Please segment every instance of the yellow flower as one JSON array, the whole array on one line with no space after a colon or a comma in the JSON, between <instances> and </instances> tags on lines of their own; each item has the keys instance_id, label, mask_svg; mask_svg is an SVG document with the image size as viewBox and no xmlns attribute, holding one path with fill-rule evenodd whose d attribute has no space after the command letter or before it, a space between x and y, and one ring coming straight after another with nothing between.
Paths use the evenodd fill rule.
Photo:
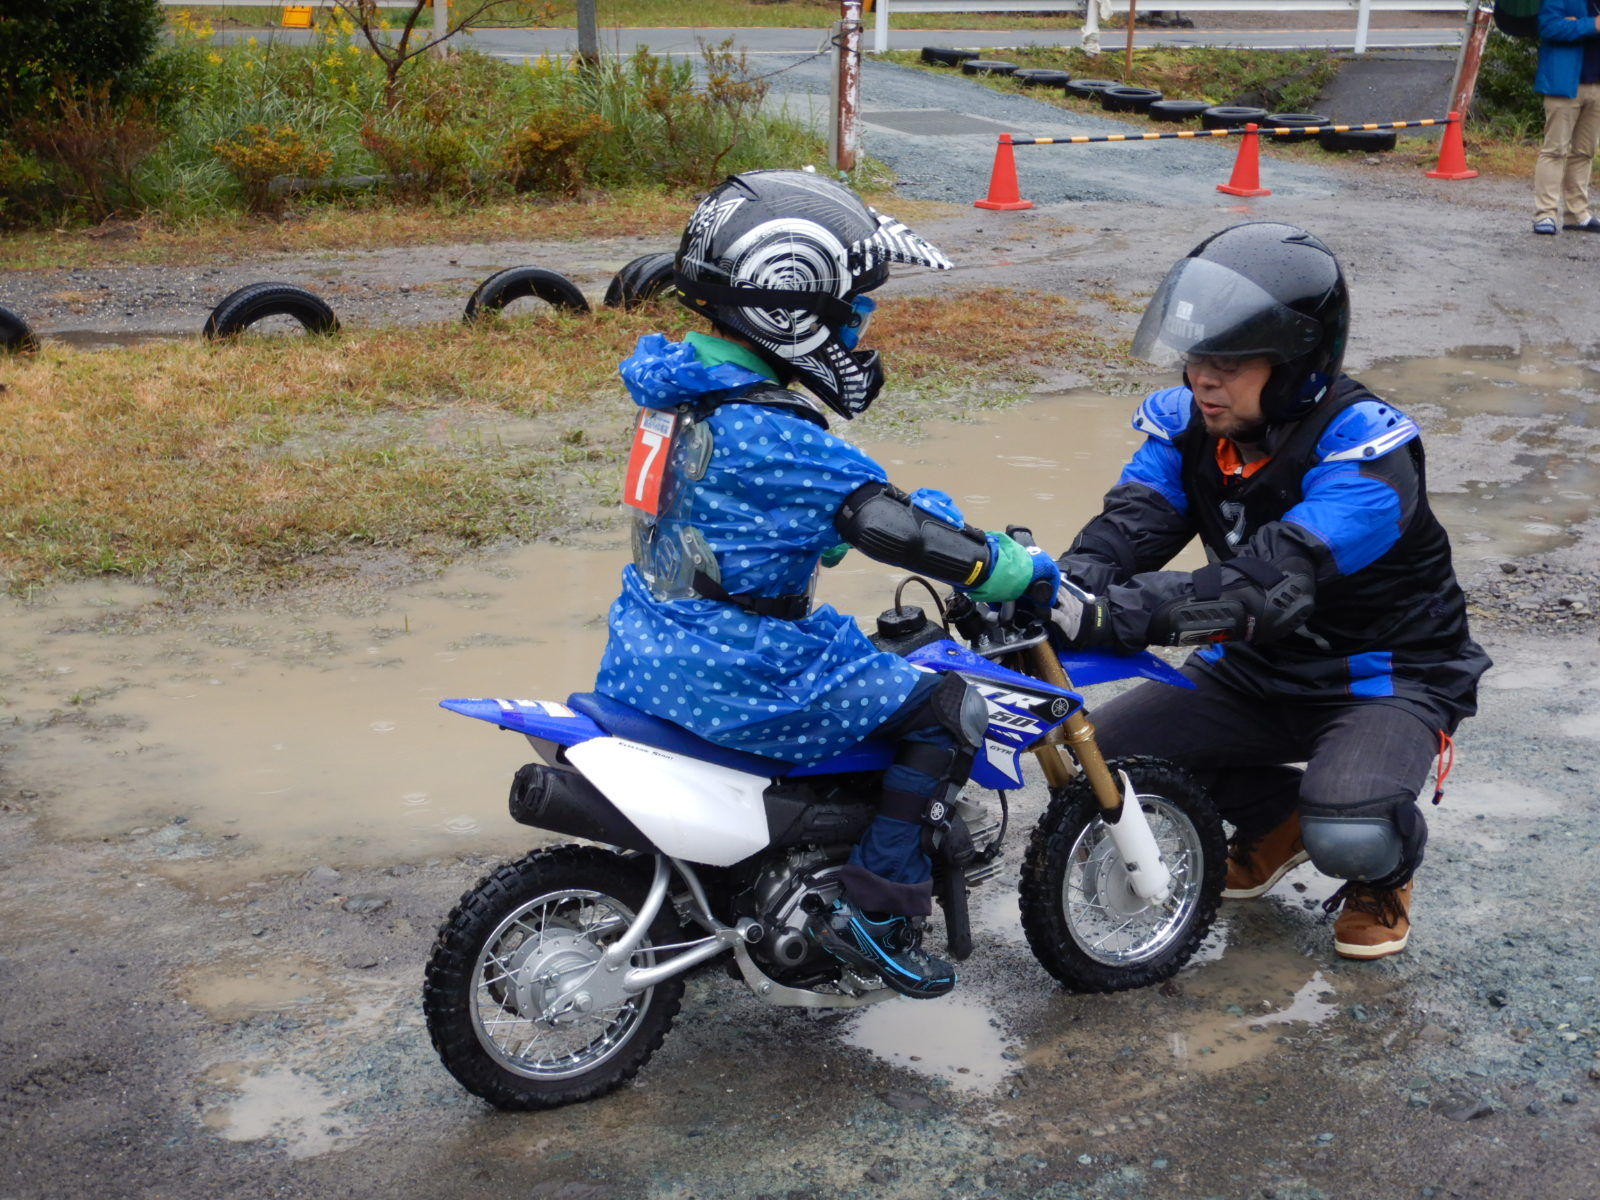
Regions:
<instances>
[{"instance_id":1,"label":"yellow flower","mask_svg":"<svg viewBox=\"0 0 1600 1200\"><path fill-rule=\"evenodd\" d=\"M259 46L259 41L254 35L247 37L247 45L252 46Z\"/></svg>"}]
</instances>

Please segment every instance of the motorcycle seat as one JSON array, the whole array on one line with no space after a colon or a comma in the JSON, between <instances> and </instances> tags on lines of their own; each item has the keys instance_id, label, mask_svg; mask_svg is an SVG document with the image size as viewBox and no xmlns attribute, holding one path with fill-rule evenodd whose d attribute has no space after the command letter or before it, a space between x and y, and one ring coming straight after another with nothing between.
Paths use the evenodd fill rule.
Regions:
<instances>
[{"instance_id":1,"label":"motorcycle seat","mask_svg":"<svg viewBox=\"0 0 1600 1200\"><path fill-rule=\"evenodd\" d=\"M569 707L591 719L612 736L662 749L758 776L775 777L787 775L794 768L792 763L751 754L719 746L667 720L648 714L614 698L593 692L572 694L567 701Z\"/></svg>"}]
</instances>

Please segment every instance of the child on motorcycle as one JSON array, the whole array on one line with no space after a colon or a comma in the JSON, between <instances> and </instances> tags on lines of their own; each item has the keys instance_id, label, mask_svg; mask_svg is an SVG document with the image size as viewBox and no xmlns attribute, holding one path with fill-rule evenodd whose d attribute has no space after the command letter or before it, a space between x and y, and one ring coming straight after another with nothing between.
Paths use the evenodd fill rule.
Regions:
<instances>
[{"instance_id":1,"label":"child on motorcycle","mask_svg":"<svg viewBox=\"0 0 1600 1200\"><path fill-rule=\"evenodd\" d=\"M681 302L711 324L678 343L652 333L621 366L622 378L641 410L624 496L635 509L634 562L625 569L595 690L726 747L791 765L819 762L869 738L896 742L894 765L885 773L877 815L841 875L844 898L812 922L812 936L835 957L911 997L946 994L956 982L952 965L921 948L921 927L932 908L931 862L923 849L924 830L943 821L951 797L964 784L988 718L984 700L957 676L928 674L873 646L850 616L811 602L818 565L834 565L850 545L876 559L949 582L986 601L1053 597L1060 573L1048 555L966 525L954 503L938 492L899 492L876 461L829 431L823 405L848 420L867 409L884 384L879 354L860 348L876 304L866 294L886 281L890 262L948 269L949 259L902 224L876 213L841 183L803 171L757 171L731 177L705 197L687 224L675 262L674 281Z\"/></svg>"}]
</instances>

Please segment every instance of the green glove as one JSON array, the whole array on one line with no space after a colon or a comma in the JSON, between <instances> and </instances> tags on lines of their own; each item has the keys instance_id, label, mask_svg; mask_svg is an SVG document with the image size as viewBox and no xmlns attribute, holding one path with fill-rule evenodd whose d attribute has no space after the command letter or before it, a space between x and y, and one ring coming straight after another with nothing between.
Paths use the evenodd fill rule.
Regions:
<instances>
[{"instance_id":1,"label":"green glove","mask_svg":"<svg viewBox=\"0 0 1600 1200\"><path fill-rule=\"evenodd\" d=\"M820 558L820 565L827 568L831 568L838 565L848 552L850 548L847 543L839 543L822 554Z\"/></svg>"},{"instance_id":2,"label":"green glove","mask_svg":"<svg viewBox=\"0 0 1600 1200\"><path fill-rule=\"evenodd\" d=\"M1034 577L1034 566L1032 558L1026 549L1006 534L988 531L987 536L992 556L990 569L983 581L968 592L977 601L998 603L1016 600L1026 592Z\"/></svg>"}]
</instances>

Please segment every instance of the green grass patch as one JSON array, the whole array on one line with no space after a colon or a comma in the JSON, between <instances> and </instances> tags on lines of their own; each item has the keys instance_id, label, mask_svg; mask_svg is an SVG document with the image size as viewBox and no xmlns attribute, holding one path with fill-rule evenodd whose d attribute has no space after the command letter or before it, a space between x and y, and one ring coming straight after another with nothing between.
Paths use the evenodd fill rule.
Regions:
<instances>
[{"instance_id":1,"label":"green grass patch","mask_svg":"<svg viewBox=\"0 0 1600 1200\"><path fill-rule=\"evenodd\" d=\"M324 202L344 207L428 200L471 206L523 196L560 197L622 189L697 189L744 168L826 164L826 143L807 127L766 103L770 84L731 44L704 47L702 75L686 58L667 59L642 51L589 68L556 58L519 64L465 51L442 61L427 55L408 64L392 89L376 53L344 22L331 24L307 45L252 38L226 46L211 44L211 28L186 19L159 67L166 91L158 104L80 106L0 134L0 225L40 228L96 222L108 215L155 215L170 223L191 223L247 211L271 215ZM874 164L851 180L866 185L883 175Z\"/></svg>"},{"instance_id":2,"label":"green grass patch","mask_svg":"<svg viewBox=\"0 0 1600 1200\"><path fill-rule=\"evenodd\" d=\"M612 503L634 410L616 380L616 366L644 332L660 329L679 336L694 319L668 303L629 313L543 314L482 327L354 329L332 338L246 337L232 343L171 342L94 353L47 342L38 355L0 362L8 418L0 435L0 578L13 592L76 577L112 574L201 589L266 587L301 577L353 549L385 548L415 557L445 556L498 539L535 537L572 522L595 503ZM872 413L880 429L973 401L1012 394L1007 385L1065 361L1117 369L1126 364L1121 350L1095 337L1088 317L1063 297L994 288L932 297L888 298L872 337L888 362L892 385Z\"/></svg>"},{"instance_id":3,"label":"green grass patch","mask_svg":"<svg viewBox=\"0 0 1600 1200\"><path fill-rule=\"evenodd\" d=\"M983 56L1017 63L1021 67L1065 70L1075 77L1114 78L1129 85L1159 89L1169 98L1203 100L1213 104L1246 102L1280 112L1305 111L1323 87L1338 73L1339 59L1333 52L1320 50L1252 50L1215 47L1179 48L1139 48L1134 52L1132 72L1123 78L1124 54L1108 50L1095 57L1073 47L1028 47L982 51ZM995 90L1023 93L1073 110L1103 112L1096 101L1074 98L1055 88L1027 88L1005 76L972 76ZM936 72L951 72L951 68L927 66L915 51L891 51L882 58Z\"/></svg>"}]
</instances>

